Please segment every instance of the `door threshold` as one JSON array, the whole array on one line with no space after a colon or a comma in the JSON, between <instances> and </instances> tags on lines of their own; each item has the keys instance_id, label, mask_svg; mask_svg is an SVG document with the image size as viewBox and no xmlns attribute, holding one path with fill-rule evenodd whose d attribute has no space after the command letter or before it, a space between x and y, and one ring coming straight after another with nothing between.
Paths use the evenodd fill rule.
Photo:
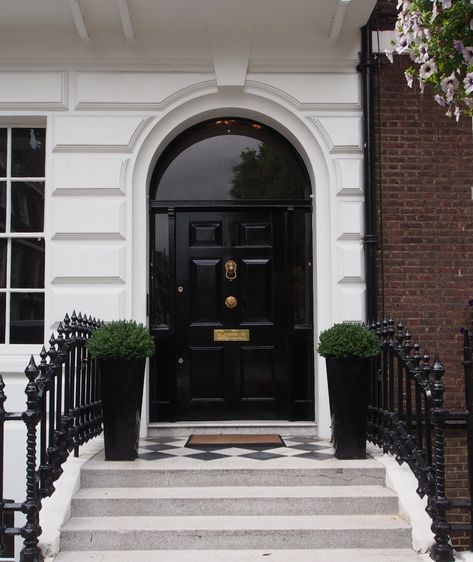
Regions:
<instances>
[{"instance_id":1,"label":"door threshold","mask_svg":"<svg viewBox=\"0 0 473 562\"><path fill-rule=\"evenodd\" d=\"M284 436L292 436L317 437L317 426L316 422L310 421L258 420L226 420L224 421L207 421L153 422L148 425L148 437L187 437L192 434L204 434L208 433L225 434L262 434L275 433Z\"/></svg>"}]
</instances>

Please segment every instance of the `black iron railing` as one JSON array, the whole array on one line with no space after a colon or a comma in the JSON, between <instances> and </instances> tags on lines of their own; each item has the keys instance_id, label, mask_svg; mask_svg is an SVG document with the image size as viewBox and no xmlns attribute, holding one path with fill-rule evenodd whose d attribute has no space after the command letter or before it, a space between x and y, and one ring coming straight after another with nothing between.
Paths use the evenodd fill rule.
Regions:
<instances>
[{"instance_id":1,"label":"black iron railing","mask_svg":"<svg viewBox=\"0 0 473 562\"><path fill-rule=\"evenodd\" d=\"M427 497L427 512L431 518L435 542L430 553L432 559L442 562L454 561L450 537L452 527L447 521L447 511L452 505L446 497L445 484L445 423L447 411L444 407L444 395L445 389L442 379L445 372L437 354L433 362L427 351L421 354L419 342L411 343L411 333L399 322L395 328L395 321L391 319L370 327L381 340L381 354L373 366L370 388L370 398L368 418L368 440L394 455L399 464L407 463L419 482L417 492L420 497Z\"/></svg>"},{"instance_id":2,"label":"black iron railing","mask_svg":"<svg viewBox=\"0 0 473 562\"><path fill-rule=\"evenodd\" d=\"M54 483L62 474L62 466L72 451L78 456L79 447L102 432L102 413L100 375L96 361L89 357L86 342L92 332L100 326L101 322L74 312L71 317L67 315L57 329L57 334L50 337L48 352L43 345L38 365L32 356L25 371L28 381L25 391L27 398L25 411L21 413L8 413L4 407L7 398L4 392L5 385L0 375L0 540L3 545L5 537L21 535L24 544L19 557L22 562L39 562L44 559L38 544L41 531L39 520L42 499L52 495L55 490ZM23 421L26 427L26 499L20 503L7 503L4 499L4 459L3 450L5 423L13 420ZM24 514L27 522L21 527L8 526L4 523L8 518L3 515L14 512Z\"/></svg>"},{"instance_id":3,"label":"black iron railing","mask_svg":"<svg viewBox=\"0 0 473 562\"><path fill-rule=\"evenodd\" d=\"M468 473L467 476L469 497L466 499L451 499L448 506L452 508L457 508L463 513L467 514L468 523L456 523L451 525L452 530L467 533L469 540L469 549L473 552L473 503L471 497L471 493L473 489L473 352L472 348L473 334L468 329L464 329L464 336L463 345L464 351L463 358L465 393L465 408L461 410L452 410L448 412L447 421L455 423L457 427L465 428L466 452ZM458 426L459 421L462 425Z\"/></svg>"}]
</instances>

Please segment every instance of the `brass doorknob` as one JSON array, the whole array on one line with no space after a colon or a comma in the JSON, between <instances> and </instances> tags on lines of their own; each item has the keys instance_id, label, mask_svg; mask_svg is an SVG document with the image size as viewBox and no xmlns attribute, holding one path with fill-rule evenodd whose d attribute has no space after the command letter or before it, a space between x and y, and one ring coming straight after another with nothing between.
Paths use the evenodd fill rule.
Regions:
<instances>
[{"instance_id":1,"label":"brass doorknob","mask_svg":"<svg viewBox=\"0 0 473 562\"><path fill-rule=\"evenodd\" d=\"M228 296L227 298L226 296L225 303L226 307L231 309L236 307L237 305L237 299L233 296Z\"/></svg>"}]
</instances>

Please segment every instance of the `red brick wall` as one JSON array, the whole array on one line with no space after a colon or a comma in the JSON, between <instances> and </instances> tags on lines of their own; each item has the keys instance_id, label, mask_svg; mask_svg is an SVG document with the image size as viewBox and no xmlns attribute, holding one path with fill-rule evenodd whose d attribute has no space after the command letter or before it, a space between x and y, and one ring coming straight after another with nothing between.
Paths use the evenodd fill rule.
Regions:
<instances>
[{"instance_id":1,"label":"red brick wall","mask_svg":"<svg viewBox=\"0 0 473 562\"><path fill-rule=\"evenodd\" d=\"M446 465L446 494L449 500L469 499L468 488L468 465L466 441L466 434L465 430L457 429L447 429L446 434L446 453L445 457ZM448 510L447 517L449 522L454 523L469 524L469 514L467 508L453 508ZM467 550L469 547L469 538L468 533L461 531L456 531L452 533L452 543L457 550Z\"/></svg>"},{"instance_id":2,"label":"red brick wall","mask_svg":"<svg viewBox=\"0 0 473 562\"><path fill-rule=\"evenodd\" d=\"M379 310L397 319L402 319L423 346L427 346L432 356L437 348L445 369L446 407L464 408L461 326L471 325L473 310L467 304L473 297L473 140L471 119L463 117L458 122L445 116L445 110L436 104L428 90L422 96L417 88L409 89L402 73L409 60L399 55L391 65L384 57L376 79L377 196L380 249L378 253L379 294ZM446 468L447 494L450 499L468 497L466 446L465 431L448 430L446 445ZM467 510L451 509L448 517L451 522L468 522ZM459 549L468 547L467 534L458 532L453 536L454 546Z\"/></svg>"},{"instance_id":3,"label":"red brick wall","mask_svg":"<svg viewBox=\"0 0 473 562\"><path fill-rule=\"evenodd\" d=\"M407 57L396 57L394 64L387 63L383 54L384 61L376 78L376 126L378 158L378 200L380 232L379 271L379 307L387 314L404 321L423 346L427 346L431 354L438 350L446 371L447 406L457 408L464 406L463 384L461 363L462 337L459 331L460 327L471 323L472 311L467 303L473 296L473 143L471 118L462 117L459 122L445 116L445 110L437 105L428 90L421 96L417 88L409 89L404 81L403 70ZM384 283L384 299L381 291Z\"/></svg>"}]
</instances>

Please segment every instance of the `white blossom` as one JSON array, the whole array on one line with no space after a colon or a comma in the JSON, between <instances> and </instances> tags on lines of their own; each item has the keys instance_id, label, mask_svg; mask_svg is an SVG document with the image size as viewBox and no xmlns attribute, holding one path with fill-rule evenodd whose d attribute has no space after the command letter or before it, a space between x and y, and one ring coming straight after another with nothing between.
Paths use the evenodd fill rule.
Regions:
<instances>
[{"instance_id":1,"label":"white blossom","mask_svg":"<svg viewBox=\"0 0 473 562\"><path fill-rule=\"evenodd\" d=\"M431 76L437 72L437 67L435 61L431 60L429 60L421 65L419 72L421 78L424 80L428 79Z\"/></svg>"},{"instance_id":2,"label":"white blossom","mask_svg":"<svg viewBox=\"0 0 473 562\"><path fill-rule=\"evenodd\" d=\"M418 54L414 59L414 61L418 63L427 62L429 59L429 55L427 47L428 46L424 43L419 46L419 49Z\"/></svg>"},{"instance_id":3,"label":"white blossom","mask_svg":"<svg viewBox=\"0 0 473 562\"><path fill-rule=\"evenodd\" d=\"M441 82L441 87L445 94L446 99L449 103L454 99L455 91L459 86L459 82L454 73L453 73L448 77L444 78Z\"/></svg>"},{"instance_id":4,"label":"white blossom","mask_svg":"<svg viewBox=\"0 0 473 562\"><path fill-rule=\"evenodd\" d=\"M409 41L407 36L405 35L401 35L397 41L397 45L395 50L400 54L405 53L403 52L409 51Z\"/></svg>"},{"instance_id":5,"label":"white blossom","mask_svg":"<svg viewBox=\"0 0 473 562\"><path fill-rule=\"evenodd\" d=\"M465 93L468 95L472 93L473 93L473 72L467 74L463 82L465 87Z\"/></svg>"}]
</instances>

